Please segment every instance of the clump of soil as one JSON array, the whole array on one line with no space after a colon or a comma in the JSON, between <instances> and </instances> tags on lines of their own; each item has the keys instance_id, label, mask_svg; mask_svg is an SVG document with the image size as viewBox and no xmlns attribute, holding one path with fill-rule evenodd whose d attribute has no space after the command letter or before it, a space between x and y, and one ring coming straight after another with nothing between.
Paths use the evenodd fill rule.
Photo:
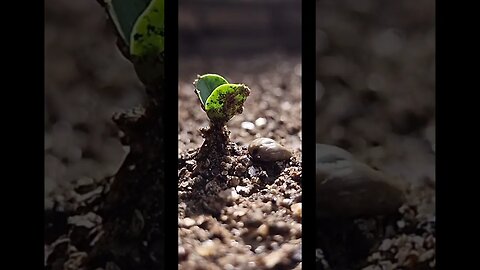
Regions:
<instances>
[{"instance_id":1,"label":"clump of soil","mask_svg":"<svg viewBox=\"0 0 480 270\"><path fill-rule=\"evenodd\" d=\"M179 161L179 247L180 269L293 269L300 264L302 231L301 220L301 163L298 156L286 161L263 163L253 161L246 148L229 142L222 154L212 149L213 145L204 145L198 150L189 151L183 154Z\"/></svg>"}]
</instances>

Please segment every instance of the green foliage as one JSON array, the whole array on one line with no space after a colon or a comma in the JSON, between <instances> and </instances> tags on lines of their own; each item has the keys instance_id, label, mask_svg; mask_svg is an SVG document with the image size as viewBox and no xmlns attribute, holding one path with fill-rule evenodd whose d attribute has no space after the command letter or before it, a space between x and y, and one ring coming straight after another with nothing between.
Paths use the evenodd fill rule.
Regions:
<instances>
[{"instance_id":1,"label":"green foliage","mask_svg":"<svg viewBox=\"0 0 480 270\"><path fill-rule=\"evenodd\" d=\"M136 72L140 80L150 89L157 89L164 81L165 72L164 57L164 0L104 0L107 12L114 24L118 34L122 40L120 48L127 58L133 63Z\"/></svg>"},{"instance_id":2,"label":"green foliage","mask_svg":"<svg viewBox=\"0 0 480 270\"><path fill-rule=\"evenodd\" d=\"M224 124L234 116L243 112L243 105L250 93L250 89L244 84L233 84L229 83L222 76L214 74L204 74L206 75L199 76L194 83L196 91L203 108L212 122Z\"/></svg>"},{"instance_id":3,"label":"green foliage","mask_svg":"<svg viewBox=\"0 0 480 270\"><path fill-rule=\"evenodd\" d=\"M229 83L226 79L219 75L215 74L204 74L206 75L198 76L194 83L197 94L202 104L202 106L204 106L207 99L215 89L216 88L221 85Z\"/></svg>"},{"instance_id":4,"label":"green foliage","mask_svg":"<svg viewBox=\"0 0 480 270\"><path fill-rule=\"evenodd\" d=\"M138 18L145 10L149 4L150 4L151 0L105 0L107 11L109 15L116 27L117 31L127 45L130 45L130 38L133 27Z\"/></svg>"},{"instance_id":5,"label":"green foliage","mask_svg":"<svg viewBox=\"0 0 480 270\"><path fill-rule=\"evenodd\" d=\"M164 0L107 0L106 4L107 10L115 25L120 36L129 47L130 54L134 56L148 58L156 57L164 51Z\"/></svg>"},{"instance_id":6,"label":"green foliage","mask_svg":"<svg viewBox=\"0 0 480 270\"><path fill-rule=\"evenodd\" d=\"M160 54L164 51L164 0L152 0L150 4L138 18L133 27L130 38L130 53L133 55L143 57L156 56Z\"/></svg>"}]
</instances>

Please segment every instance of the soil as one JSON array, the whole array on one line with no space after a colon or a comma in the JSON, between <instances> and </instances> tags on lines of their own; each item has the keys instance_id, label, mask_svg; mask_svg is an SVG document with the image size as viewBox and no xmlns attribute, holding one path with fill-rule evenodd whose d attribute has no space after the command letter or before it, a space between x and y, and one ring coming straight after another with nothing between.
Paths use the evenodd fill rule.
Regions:
<instances>
[{"instance_id":1,"label":"soil","mask_svg":"<svg viewBox=\"0 0 480 270\"><path fill-rule=\"evenodd\" d=\"M179 181L179 269L301 269L302 233L301 217L302 195L300 184L302 175L301 166L301 128L300 57L280 54L268 54L230 61L216 59L206 63L192 58L180 62L180 80ZM208 118L201 108L192 84L197 74L222 71L229 81L245 83L250 87L251 93L245 104L243 113L234 117L223 131L216 131L209 128ZM260 137L272 138L294 153L293 157L286 161L266 162L254 160L247 151L249 142ZM204 142L204 137L212 141Z\"/></svg>"}]
</instances>

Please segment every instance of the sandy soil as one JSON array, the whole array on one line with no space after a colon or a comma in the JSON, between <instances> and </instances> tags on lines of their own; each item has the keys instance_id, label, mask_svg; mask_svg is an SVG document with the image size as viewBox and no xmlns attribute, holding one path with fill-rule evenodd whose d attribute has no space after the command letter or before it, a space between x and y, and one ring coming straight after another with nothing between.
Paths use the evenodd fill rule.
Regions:
<instances>
[{"instance_id":1,"label":"sandy soil","mask_svg":"<svg viewBox=\"0 0 480 270\"><path fill-rule=\"evenodd\" d=\"M179 140L179 150L181 157L179 164L179 245L180 269L301 269L301 245L302 233L301 218L302 196L300 184L301 178L301 69L299 57L279 54L258 55L243 60L236 59L230 64L223 60L216 60L206 63L189 58L188 61L181 61L180 101L179 108L180 121ZM221 71L229 81L246 83L250 88L251 94L247 100L243 113L235 117L228 124L231 142L228 154L219 160L212 156L208 157L209 166L204 168L199 165L202 161L192 156L204 141L197 129L208 126L208 118L200 107L199 102L193 90L192 82L197 74ZM247 150L248 144L254 139L261 137L272 138L292 151L295 155L290 160L275 162L259 162L252 159Z\"/></svg>"}]
</instances>

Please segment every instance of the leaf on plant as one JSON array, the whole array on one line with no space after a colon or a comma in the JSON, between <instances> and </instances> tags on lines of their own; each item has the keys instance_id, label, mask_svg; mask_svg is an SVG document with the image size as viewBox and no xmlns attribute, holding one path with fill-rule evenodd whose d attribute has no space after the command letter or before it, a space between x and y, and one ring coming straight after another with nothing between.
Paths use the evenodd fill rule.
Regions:
<instances>
[{"instance_id":1,"label":"leaf on plant","mask_svg":"<svg viewBox=\"0 0 480 270\"><path fill-rule=\"evenodd\" d=\"M201 102L202 106L204 106L207 99L215 89L219 86L224 84L228 84L227 80L221 76L216 74L204 74L206 75L198 76L198 77L194 82L195 89L198 96Z\"/></svg>"},{"instance_id":2,"label":"leaf on plant","mask_svg":"<svg viewBox=\"0 0 480 270\"><path fill-rule=\"evenodd\" d=\"M145 10L138 18L133 27L130 37L130 52L132 55L144 57L145 56L156 56L164 51L164 0L152 0Z\"/></svg>"},{"instance_id":3,"label":"leaf on plant","mask_svg":"<svg viewBox=\"0 0 480 270\"><path fill-rule=\"evenodd\" d=\"M118 32L126 44L130 45L130 38L133 27L138 18L145 10L149 4L153 0L105 0L107 11L115 26Z\"/></svg>"},{"instance_id":4,"label":"leaf on plant","mask_svg":"<svg viewBox=\"0 0 480 270\"><path fill-rule=\"evenodd\" d=\"M243 105L250 93L250 89L246 85L242 84L224 84L217 87L211 94L206 101L205 106L205 110L208 116L212 121L219 122L225 122L229 121L232 117L243 112Z\"/></svg>"}]
</instances>

